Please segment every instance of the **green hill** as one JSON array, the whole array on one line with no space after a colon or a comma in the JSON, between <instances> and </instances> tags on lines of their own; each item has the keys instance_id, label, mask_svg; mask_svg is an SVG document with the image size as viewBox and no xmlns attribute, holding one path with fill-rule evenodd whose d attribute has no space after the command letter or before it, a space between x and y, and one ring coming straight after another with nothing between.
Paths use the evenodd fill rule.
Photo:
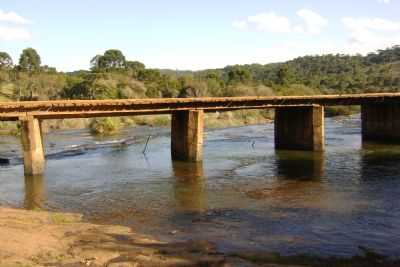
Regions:
<instances>
[{"instance_id":1,"label":"green hill","mask_svg":"<svg viewBox=\"0 0 400 267\"><path fill-rule=\"evenodd\" d=\"M400 45L364 56L334 55L309 56L301 57L286 62L267 64L255 64L228 66L221 69L211 69L199 71L186 71L149 69L141 62L126 60L121 51L113 49L91 59L91 70L80 70L68 73L57 72L55 68L40 65L41 59L34 49L25 49L21 56L28 55L23 65L15 65L7 53L0 51L0 101L63 99L106 99L129 98L190 97L209 96L214 97L241 96L302 95L400 91ZM91 126L94 130L106 128L117 129L122 125L135 123L140 124L168 124L168 117L152 118L132 118L86 121L63 125L52 125L53 128L67 128L85 126ZM223 120L225 125L260 123L271 117L270 112L263 110L218 114L211 114L207 121L210 126L215 127ZM348 114L355 111L347 107L326 108L327 115ZM7 124L0 123L0 128L15 130Z\"/></svg>"},{"instance_id":2,"label":"green hill","mask_svg":"<svg viewBox=\"0 0 400 267\"><path fill-rule=\"evenodd\" d=\"M222 69L213 69L198 71L185 71L149 69L139 62L126 60L121 51L117 50L108 50L102 55L95 56L91 62L93 68L89 71L79 71L68 73L57 72L54 68L46 66L40 66L40 57L26 66L12 65L7 53L1 52L0 65L0 100L9 100L28 99L33 96L40 99L59 99L63 98L80 99L130 98L204 96L280 95L323 94L398 91L400 87L400 46L395 46L366 56L334 55L307 56L294 59L283 63L238 65L226 67ZM31 53L37 53L32 49L26 49ZM8 59L2 63L1 58Z\"/></svg>"}]
</instances>

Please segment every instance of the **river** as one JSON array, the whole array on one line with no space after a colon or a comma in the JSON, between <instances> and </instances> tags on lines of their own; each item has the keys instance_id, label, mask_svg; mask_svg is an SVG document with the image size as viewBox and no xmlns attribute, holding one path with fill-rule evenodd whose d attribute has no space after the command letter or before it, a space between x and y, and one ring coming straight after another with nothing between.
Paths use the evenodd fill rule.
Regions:
<instances>
[{"instance_id":1,"label":"river","mask_svg":"<svg viewBox=\"0 0 400 267\"><path fill-rule=\"evenodd\" d=\"M46 135L47 169L45 175L33 179L24 177L21 162L20 142L17 137L3 135L0 139L0 157L11 159L11 164L0 167L0 204L31 209L38 208L54 211L77 212L84 214L86 220L98 223L129 225L136 231L152 235L166 241L196 239L205 239L213 242L224 252L243 250L272 251L288 254L308 253L323 256L350 256L360 253L359 246L367 247L388 256L400 257L400 146L392 145L362 144L359 115L340 119L326 118L326 151L321 153L274 150L274 132L272 124L249 126L205 131L204 162L199 164L173 163L170 156L170 133L168 128L147 127L143 126L123 130L117 135L103 138L91 136L87 130L59 131ZM151 135L146 153L142 153L149 135Z\"/></svg>"}]
</instances>

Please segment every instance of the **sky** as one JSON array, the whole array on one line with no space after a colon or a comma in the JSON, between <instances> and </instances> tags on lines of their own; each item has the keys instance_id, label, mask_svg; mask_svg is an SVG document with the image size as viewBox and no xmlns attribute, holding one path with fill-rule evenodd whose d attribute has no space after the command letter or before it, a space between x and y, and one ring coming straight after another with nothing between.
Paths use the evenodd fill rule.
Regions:
<instances>
[{"instance_id":1,"label":"sky","mask_svg":"<svg viewBox=\"0 0 400 267\"><path fill-rule=\"evenodd\" d=\"M0 0L0 51L8 52L16 63L23 48L34 47L42 57L42 63L54 67L62 71L70 71L90 68L90 59L108 49L120 49L128 60L137 60L143 62L147 67L186 70L197 70L209 68L219 68L228 65L241 64L281 62L300 56L334 53L353 54L364 54L395 45L400 43L400 0L361 0L351 1L339 0L333 1L311 0L203 0L199 1L181 0L58 0Z\"/></svg>"}]
</instances>

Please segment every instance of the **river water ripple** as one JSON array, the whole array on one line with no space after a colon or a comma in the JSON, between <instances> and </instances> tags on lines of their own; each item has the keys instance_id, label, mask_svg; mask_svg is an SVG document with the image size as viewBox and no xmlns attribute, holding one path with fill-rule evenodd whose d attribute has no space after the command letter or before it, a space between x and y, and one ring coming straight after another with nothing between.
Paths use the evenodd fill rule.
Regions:
<instances>
[{"instance_id":1,"label":"river water ripple","mask_svg":"<svg viewBox=\"0 0 400 267\"><path fill-rule=\"evenodd\" d=\"M140 232L151 234L163 240L207 239L216 243L222 251L233 251L238 249L275 251L285 254L309 253L319 255L350 256L359 253L359 246L370 248L389 256L400 257L400 146L391 145L361 144L359 117L326 120L326 149L325 153L274 151L273 124L261 125L206 131L203 163L191 164L171 162L169 129L163 128L139 127L125 130L117 136L102 138L92 137L86 130L54 132L46 136L47 168L46 175L32 179L24 177L21 162L19 140L15 137L0 137L0 157L11 159L10 165L0 167L0 204L31 209L40 208L51 210L83 213L86 219L99 223L127 225ZM148 135L152 135L146 154L142 154Z\"/></svg>"}]
</instances>

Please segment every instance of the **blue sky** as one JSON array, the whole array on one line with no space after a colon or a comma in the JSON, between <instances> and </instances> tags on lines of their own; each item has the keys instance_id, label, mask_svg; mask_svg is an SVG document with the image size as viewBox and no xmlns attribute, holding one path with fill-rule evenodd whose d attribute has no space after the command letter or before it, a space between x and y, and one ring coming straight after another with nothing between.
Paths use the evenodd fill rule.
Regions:
<instances>
[{"instance_id":1,"label":"blue sky","mask_svg":"<svg viewBox=\"0 0 400 267\"><path fill-rule=\"evenodd\" d=\"M332 53L362 54L396 44L400 44L400 0L360 0L354 1L282 0L278 1L258 0L204 0L200 1L166 0L152 0L142 1L115 0L111 1L99 0L0 0L0 51L7 51L16 62L22 49L29 47L37 49L42 58L43 63L65 71L89 68L90 58L111 48L121 49L128 59L141 61L149 67L198 70L199 69L223 67L230 64L265 63L288 60L297 56Z\"/></svg>"}]
</instances>

